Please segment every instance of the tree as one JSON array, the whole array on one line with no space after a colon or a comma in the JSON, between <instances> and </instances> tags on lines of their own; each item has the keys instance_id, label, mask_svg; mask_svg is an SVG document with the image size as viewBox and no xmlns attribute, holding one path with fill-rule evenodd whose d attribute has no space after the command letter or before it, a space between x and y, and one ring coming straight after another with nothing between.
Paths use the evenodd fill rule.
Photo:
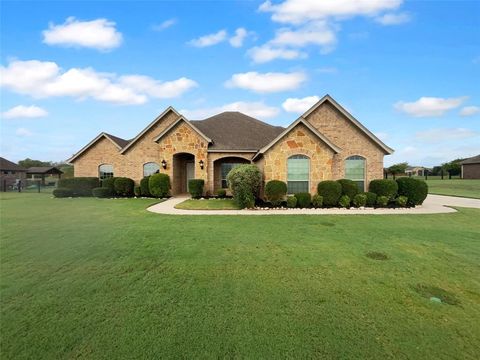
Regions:
<instances>
[{"instance_id":1,"label":"tree","mask_svg":"<svg viewBox=\"0 0 480 360\"><path fill-rule=\"evenodd\" d=\"M453 176L460 175L461 171L461 166L460 162L464 160L465 159L456 159L452 161L442 164L442 168L451 176Z\"/></svg>"},{"instance_id":2,"label":"tree","mask_svg":"<svg viewBox=\"0 0 480 360\"><path fill-rule=\"evenodd\" d=\"M407 167L408 167L408 163L407 162L403 162L403 163L394 164L387 169L389 173L391 173L395 179L395 175L400 174L404 174Z\"/></svg>"},{"instance_id":3,"label":"tree","mask_svg":"<svg viewBox=\"0 0 480 360\"><path fill-rule=\"evenodd\" d=\"M27 159L21 160L18 163L18 165L24 168L37 167L52 166L52 164L50 161L46 162L38 160L34 160L29 158L25 158Z\"/></svg>"}]
</instances>

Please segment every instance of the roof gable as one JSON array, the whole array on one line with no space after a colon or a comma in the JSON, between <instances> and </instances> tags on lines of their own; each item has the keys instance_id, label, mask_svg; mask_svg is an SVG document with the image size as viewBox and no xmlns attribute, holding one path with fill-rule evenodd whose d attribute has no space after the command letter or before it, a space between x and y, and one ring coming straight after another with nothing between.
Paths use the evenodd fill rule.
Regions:
<instances>
[{"instance_id":1,"label":"roof gable","mask_svg":"<svg viewBox=\"0 0 480 360\"><path fill-rule=\"evenodd\" d=\"M25 171L27 170L21 167L21 166L2 157L0 157L0 170L11 171Z\"/></svg>"},{"instance_id":2,"label":"roof gable","mask_svg":"<svg viewBox=\"0 0 480 360\"><path fill-rule=\"evenodd\" d=\"M189 121L182 116L181 115L178 119L171 124L165 129L157 136L153 139L156 143L157 142L163 137L179 123L182 121L186 123L188 125L196 132L205 140L208 142L206 143L210 143L213 141L208 137Z\"/></svg>"},{"instance_id":3,"label":"roof gable","mask_svg":"<svg viewBox=\"0 0 480 360\"><path fill-rule=\"evenodd\" d=\"M71 158L67 160L67 163L70 163L74 161L83 153L96 143L102 138L105 138L112 142L118 149L119 150L123 147L121 146L122 142L124 142L128 143L128 141L111 135L104 132L102 132L91 141L85 146L71 157Z\"/></svg>"}]
</instances>

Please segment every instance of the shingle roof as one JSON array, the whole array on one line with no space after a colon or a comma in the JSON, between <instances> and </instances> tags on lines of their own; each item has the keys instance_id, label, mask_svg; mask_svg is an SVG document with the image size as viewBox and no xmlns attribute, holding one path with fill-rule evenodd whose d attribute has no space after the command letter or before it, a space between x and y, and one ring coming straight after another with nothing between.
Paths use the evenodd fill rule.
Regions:
<instances>
[{"instance_id":1,"label":"shingle roof","mask_svg":"<svg viewBox=\"0 0 480 360\"><path fill-rule=\"evenodd\" d=\"M107 133L104 134L108 135L111 139L111 140L115 142L116 144L122 148L126 146L131 140L126 140L115 136Z\"/></svg>"},{"instance_id":2,"label":"shingle roof","mask_svg":"<svg viewBox=\"0 0 480 360\"><path fill-rule=\"evenodd\" d=\"M0 170L11 171L25 171L27 170L23 168L17 164L10 161L4 158L0 157Z\"/></svg>"},{"instance_id":3,"label":"shingle roof","mask_svg":"<svg viewBox=\"0 0 480 360\"><path fill-rule=\"evenodd\" d=\"M239 112L228 111L213 116L203 120L192 120L191 123L207 136L213 140L213 144L209 148L209 150L258 150L270 142L286 129L279 126L273 126Z\"/></svg>"},{"instance_id":4,"label":"shingle roof","mask_svg":"<svg viewBox=\"0 0 480 360\"><path fill-rule=\"evenodd\" d=\"M27 173L30 174L45 174L50 173L57 174L61 173L60 174L64 173L61 170L54 166L47 166L45 167L31 167L27 169Z\"/></svg>"},{"instance_id":5,"label":"shingle roof","mask_svg":"<svg viewBox=\"0 0 480 360\"><path fill-rule=\"evenodd\" d=\"M480 153L479 155L469 158L466 159L461 162L462 166L464 164L475 164L480 163Z\"/></svg>"}]
</instances>

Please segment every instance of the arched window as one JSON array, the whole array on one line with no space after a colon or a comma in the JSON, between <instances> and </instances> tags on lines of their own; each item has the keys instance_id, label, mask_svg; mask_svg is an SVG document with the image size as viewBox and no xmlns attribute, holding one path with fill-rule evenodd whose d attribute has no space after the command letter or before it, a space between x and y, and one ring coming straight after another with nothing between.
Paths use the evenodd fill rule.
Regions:
<instances>
[{"instance_id":1,"label":"arched window","mask_svg":"<svg viewBox=\"0 0 480 360\"><path fill-rule=\"evenodd\" d=\"M99 178L102 179L113 177L114 175L113 165L109 164L103 164L99 166Z\"/></svg>"},{"instance_id":2,"label":"arched window","mask_svg":"<svg viewBox=\"0 0 480 360\"><path fill-rule=\"evenodd\" d=\"M301 155L294 155L289 157L287 161L287 177L288 193L293 194L303 192L309 192L309 176L310 160L307 156Z\"/></svg>"},{"instance_id":3,"label":"arched window","mask_svg":"<svg viewBox=\"0 0 480 360\"><path fill-rule=\"evenodd\" d=\"M158 164L154 162L148 162L143 165L143 173L144 177L147 176L149 176L153 174L158 173L160 168Z\"/></svg>"},{"instance_id":4,"label":"arched window","mask_svg":"<svg viewBox=\"0 0 480 360\"><path fill-rule=\"evenodd\" d=\"M365 158L358 156L350 156L345 161L345 178L352 180L356 182L361 192L365 191Z\"/></svg>"}]
</instances>

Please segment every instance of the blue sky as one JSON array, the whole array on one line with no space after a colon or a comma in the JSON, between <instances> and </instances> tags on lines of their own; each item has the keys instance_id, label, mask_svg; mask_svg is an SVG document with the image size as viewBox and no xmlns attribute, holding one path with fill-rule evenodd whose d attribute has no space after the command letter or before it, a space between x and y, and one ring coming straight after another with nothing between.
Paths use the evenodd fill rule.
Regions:
<instances>
[{"instance_id":1,"label":"blue sky","mask_svg":"<svg viewBox=\"0 0 480 360\"><path fill-rule=\"evenodd\" d=\"M195 1L143 2L113 1L79 2L3 1L1 5L1 74L1 156L17 161L26 157L56 161L65 160L102 131L126 138L132 138L170 104L191 119L200 119L224 110L239 110L272 124L285 126L292 122L318 98L329 93L396 152L385 158L386 165L401 161L430 166L455 158L480 154L480 1L327 0L323 1L281 0L277 1Z\"/></svg>"}]
</instances>

